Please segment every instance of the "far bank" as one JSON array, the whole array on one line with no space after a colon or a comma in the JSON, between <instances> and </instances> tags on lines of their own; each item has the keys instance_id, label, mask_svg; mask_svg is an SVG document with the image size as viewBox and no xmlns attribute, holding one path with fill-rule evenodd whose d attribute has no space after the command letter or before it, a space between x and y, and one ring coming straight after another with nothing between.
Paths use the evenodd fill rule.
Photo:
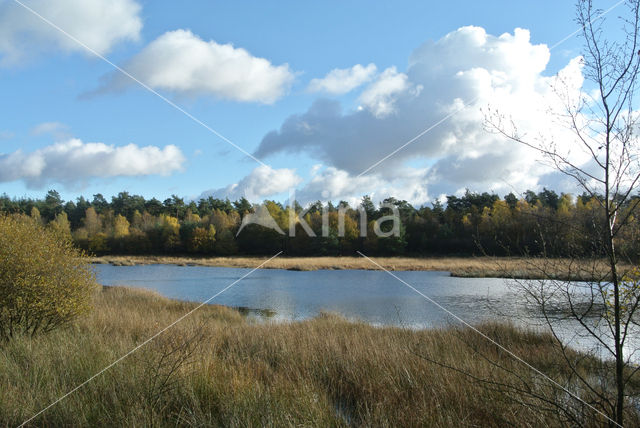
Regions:
<instances>
[{"instance_id":1,"label":"far bank","mask_svg":"<svg viewBox=\"0 0 640 428\"><path fill-rule=\"evenodd\" d=\"M601 280L603 274L607 269L604 260L585 260L525 258L519 257L383 257L370 257L375 263L362 257L290 257L280 256L266 263L262 268L305 271L322 270L343 270L347 269L364 270L380 270L377 264L390 271L446 271L457 277L482 277L536 279L545 279L550 278L584 280ZM134 256L104 256L91 258L93 263L125 266L155 264L171 264L185 266L203 266L245 268L256 268L269 257L204 257L182 256ZM624 270L631 266L622 266Z\"/></svg>"}]
</instances>

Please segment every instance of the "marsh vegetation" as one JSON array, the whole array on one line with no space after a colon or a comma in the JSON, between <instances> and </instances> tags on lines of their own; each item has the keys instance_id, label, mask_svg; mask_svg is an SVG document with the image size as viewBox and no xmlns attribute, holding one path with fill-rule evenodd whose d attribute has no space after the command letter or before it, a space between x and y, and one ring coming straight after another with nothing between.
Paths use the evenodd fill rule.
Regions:
<instances>
[{"instance_id":1,"label":"marsh vegetation","mask_svg":"<svg viewBox=\"0 0 640 428\"><path fill-rule=\"evenodd\" d=\"M547 397L573 399L469 329L449 328L417 331L394 328L377 328L326 314L304 322L272 324L252 322L233 309L217 306L205 306L117 365L43 413L32 422L37 426L174 426L178 425L245 426L566 426L573 422L543 399ZM37 337L22 336L3 346L0 356L0 424L16 426L196 306L195 304L171 300L150 292L116 287L104 289L98 296L95 311L71 325ZM571 385L571 375L551 336L491 323L480 325L479 329L563 384ZM584 407L582 426L601 426L605 421ZM587 371L594 360L576 353L571 354L581 358L581 370ZM640 421L629 409L628 423ZM586 399L589 391L575 391ZM522 394L520 388L530 388L530 394Z\"/></svg>"}]
</instances>

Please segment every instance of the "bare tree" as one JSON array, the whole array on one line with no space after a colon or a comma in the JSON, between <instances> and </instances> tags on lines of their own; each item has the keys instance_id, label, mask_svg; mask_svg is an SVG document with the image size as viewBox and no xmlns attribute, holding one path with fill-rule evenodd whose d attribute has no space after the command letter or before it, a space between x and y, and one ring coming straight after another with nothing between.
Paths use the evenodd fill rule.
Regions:
<instances>
[{"instance_id":1,"label":"bare tree","mask_svg":"<svg viewBox=\"0 0 640 428\"><path fill-rule=\"evenodd\" d=\"M553 168L573 180L597 205L588 239L592 241L593 255L587 260L582 256L562 262L562 267L544 256L529 261L544 279L539 281L518 281L519 287L530 302L536 305L558 342L560 351L573 375L574 389L580 396L589 397L590 403L611 417L615 424L622 426L627 412L637 410L638 380L635 375L640 368L634 361L638 333L636 315L640 301L639 272L621 270L621 262L632 263L639 255L627 254L624 248L625 231L631 224L640 202L637 192L640 176L639 150L637 131L638 112L634 110L635 94L640 64L639 29L640 0L626 0L626 15L620 18L619 34L613 32L600 11L594 7L592 0L578 0L577 19L584 41L582 64L587 86L593 84L593 91L575 90L560 75L552 88L561 102L562 112L554 111L554 121L566 125L574 140L569 148L566 141L557 141L553 138L527 135L518 131L518 126L501 111L489 110L486 119L487 128L534 150ZM588 372L584 370L585 360L565 345L573 339L581 339L583 347L590 343L592 351L599 358L590 360ZM570 278L590 276L590 282L577 282ZM556 274L559 269L564 272L561 281ZM564 328L568 322L574 327L569 331ZM578 160L575 153L580 153L582 157Z\"/></svg>"}]
</instances>

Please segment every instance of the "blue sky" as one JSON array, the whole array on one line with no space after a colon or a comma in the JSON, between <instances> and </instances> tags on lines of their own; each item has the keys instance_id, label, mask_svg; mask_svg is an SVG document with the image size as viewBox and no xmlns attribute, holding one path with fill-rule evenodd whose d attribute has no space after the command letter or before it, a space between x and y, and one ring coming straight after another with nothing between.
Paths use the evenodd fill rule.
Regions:
<instances>
[{"instance_id":1,"label":"blue sky","mask_svg":"<svg viewBox=\"0 0 640 428\"><path fill-rule=\"evenodd\" d=\"M471 59L488 46L468 46L482 34L479 30L459 31L464 26L480 27L496 45L516 43L497 38L518 28L530 30L527 46L552 45L575 30L573 2L532 1L368 2L261 2L161 1L107 0L75 1L23 1L29 6L97 50L245 150L259 156L269 169L244 155L148 91L123 79L109 64L82 50L11 0L1 0L0 9L0 63L0 167L0 191L13 196L40 196L53 187L67 200L99 193L110 196L122 191L163 199L174 193L189 198L203 194L285 199L288 187L295 186L303 199L346 199L367 193L381 196L409 188L405 198L419 204L462 189L504 191L545 185L543 172L524 179L511 170L503 177L462 173L452 178L441 172L472 160L486 159L484 167L470 165L464 170L493 169L490 162L502 159L496 150L487 158L483 148L495 146L489 142L463 140L475 122L466 116L466 128L433 133L413 143L406 156L357 178L361 166L402 144L414 130L427 129L467 87L446 91L456 73L476 69ZM360 85L347 92L310 91L309 84L336 69L350 69L357 65L376 65ZM580 53L581 41L576 36L554 49L547 60L531 59L531 64L545 63L534 79L555 75ZM264 137L287 122L298 128L313 124L308 132L317 132L302 144L299 134L282 131L268 138ZM478 66L498 76L504 60L497 56L485 64L479 56ZM422 43L440 41L450 33L457 34L434 50L415 54ZM384 144L359 132L359 125L385 135ZM199 52L210 40L216 43L206 66ZM443 141L455 134L462 148L447 152ZM233 44L226 65L216 62L225 44ZM353 133L352 140L332 138L332 129ZM412 53L425 67L408 70ZM241 80L235 90L220 82L227 78ZM437 55L453 55L440 71ZM175 45L193 46L192 59ZM412 122L403 122L404 108L411 109ZM432 104L424 91L438 89ZM336 156L361 157L373 157L354 162ZM511 64L507 73L528 73ZM531 79L511 76L509 81L525 82ZM243 77L247 64L256 69ZM528 57L511 61L526 64ZM88 147L86 143L103 143L98 147ZM389 94L383 89L398 84ZM172 68L169 78L161 73Z\"/></svg>"}]
</instances>

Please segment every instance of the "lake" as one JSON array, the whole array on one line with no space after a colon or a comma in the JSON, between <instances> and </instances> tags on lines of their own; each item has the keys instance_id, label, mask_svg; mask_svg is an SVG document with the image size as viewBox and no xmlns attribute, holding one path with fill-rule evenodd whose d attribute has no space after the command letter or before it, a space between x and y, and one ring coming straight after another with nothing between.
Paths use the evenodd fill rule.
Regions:
<instances>
[{"instance_id":1,"label":"lake","mask_svg":"<svg viewBox=\"0 0 640 428\"><path fill-rule=\"evenodd\" d=\"M349 319L358 319L377 325L389 325L422 328L446 324L449 320L447 314L396 279L382 271L340 270L294 271L273 269L259 269L214 299L211 303L251 309L258 313L270 313L275 320L299 320L315 316L324 311L337 313ZM517 307L518 297L503 279L453 278L446 272L405 271L395 274L463 319L473 323L498 317L522 318L524 307ZM104 285L123 285L154 290L167 297L197 302L206 300L250 271L252 269L163 265L122 266L96 265L99 282Z\"/></svg>"},{"instance_id":2,"label":"lake","mask_svg":"<svg viewBox=\"0 0 640 428\"><path fill-rule=\"evenodd\" d=\"M274 269L259 269L214 299L211 303L240 308L247 313L262 320L285 321L306 319L324 312L337 313L348 319L359 320L378 326L397 326L416 329L459 324L455 319L398 280L383 271L340 270L293 271ZM493 278L452 278L448 272L420 271L398 271L394 274L459 317L472 324L488 320L510 321L518 325L536 328L546 327L536 307L527 305L512 280ZM104 264L95 266L99 282L104 285L137 287L154 290L167 297L196 302L205 301L252 270L251 269L165 265L116 266ZM564 320L557 323L558 331L567 344L585 349L595 345L593 338L575 335L579 330L572 321Z\"/></svg>"}]
</instances>

